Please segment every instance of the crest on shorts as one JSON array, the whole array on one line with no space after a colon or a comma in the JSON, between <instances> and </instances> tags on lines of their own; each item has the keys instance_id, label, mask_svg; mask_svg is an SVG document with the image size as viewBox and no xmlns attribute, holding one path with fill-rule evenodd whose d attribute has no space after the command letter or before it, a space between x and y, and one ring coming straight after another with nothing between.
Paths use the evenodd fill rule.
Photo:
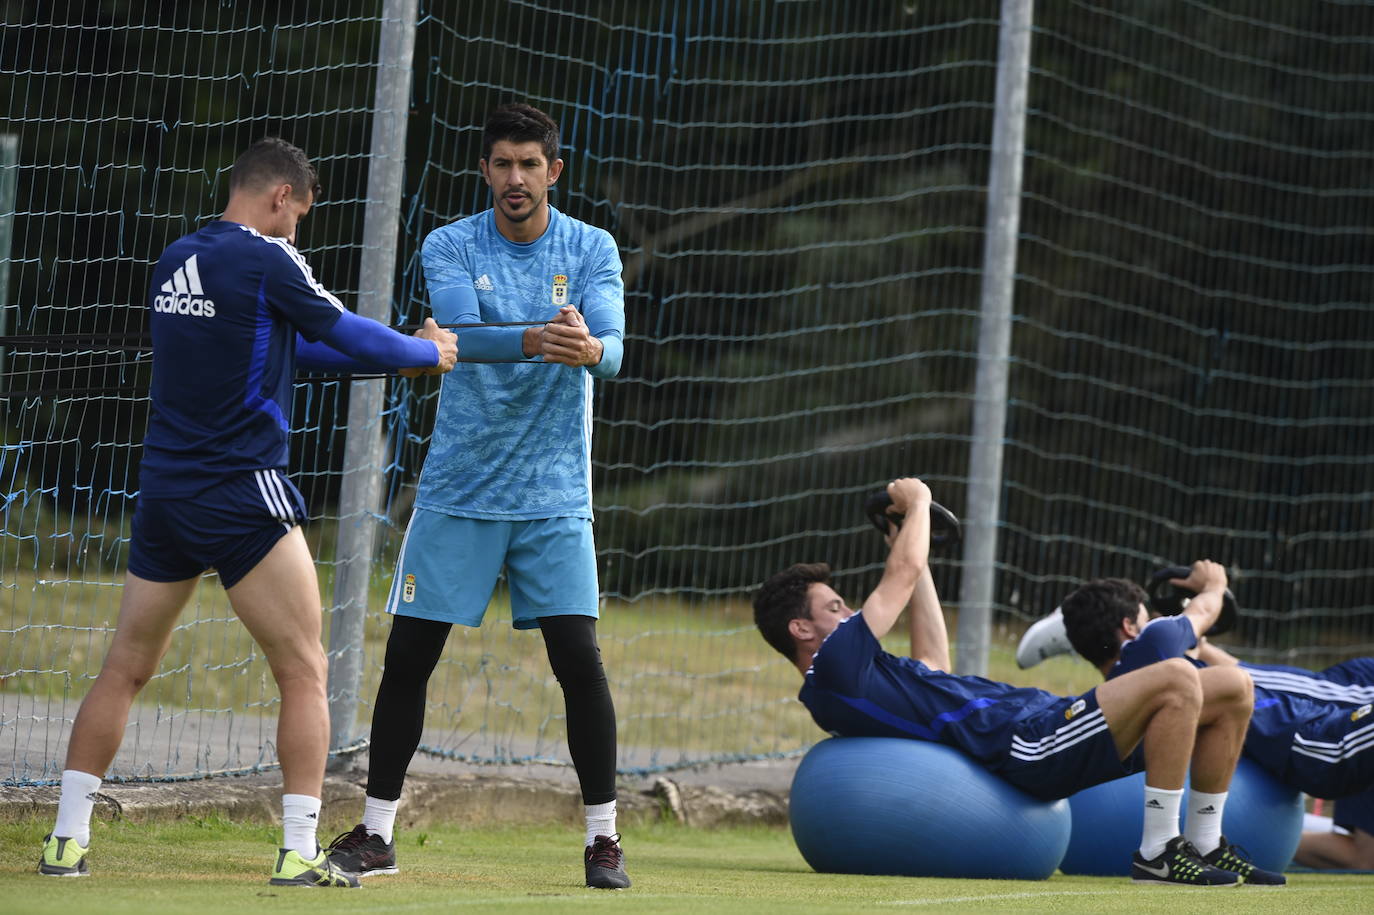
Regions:
<instances>
[{"instance_id":1,"label":"crest on shorts","mask_svg":"<svg viewBox=\"0 0 1374 915\"><path fill-rule=\"evenodd\" d=\"M1070 720L1086 708L1086 701L1080 698L1073 703L1065 711L1065 716L1066 720Z\"/></svg>"},{"instance_id":2,"label":"crest on shorts","mask_svg":"<svg viewBox=\"0 0 1374 915\"><path fill-rule=\"evenodd\" d=\"M553 277L552 284L552 303L556 306L563 306L568 304L568 277L563 274L558 274Z\"/></svg>"},{"instance_id":3,"label":"crest on shorts","mask_svg":"<svg viewBox=\"0 0 1374 915\"><path fill-rule=\"evenodd\" d=\"M414 601L416 590L416 576L413 574L407 574L404 578L402 596L402 600L408 604Z\"/></svg>"},{"instance_id":4,"label":"crest on shorts","mask_svg":"<svg viewBox=\"0 0 1374 915\"><path fill-rule=\"evenodd\" d=\"M1366 704L1354 710L1351 714L1351 721L1357 721L1368 715L1374 707L1370 704Z\"/></svg>"}]
</instances>

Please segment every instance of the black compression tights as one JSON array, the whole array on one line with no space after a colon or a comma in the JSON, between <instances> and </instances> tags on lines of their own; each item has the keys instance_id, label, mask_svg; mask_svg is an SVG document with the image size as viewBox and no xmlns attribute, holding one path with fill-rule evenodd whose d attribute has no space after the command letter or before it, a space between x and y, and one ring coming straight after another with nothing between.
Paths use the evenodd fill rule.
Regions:
<instances>
[{"instance_id":1,"label":"black compression tights","mask_svg":"<svg viewBox=\"0 0 1374 915\"><path fill-rule=\"evenodd\" d=\"M614 707L600 658L593 617L575 616L540 617L539 623L552 669L564 692L569 751L579 778L584 802L590 805L615 800L616 727ZM452 625L399 615L395 617L386 650L383 675L375 703L370 748L367 795L393 801L400 797L406 771L422 736L427 685Z\"/></svg>"},{"instance_id":2,"label":"black compression tights","mask_svg":"<svg viewBox=\"0 0 1374 915\"><path fill-rule=\"evenodd\" d=\"M580 783L584 804L602 804L616 799L615 778L617 743L615 710L597 644L594 618L580 615L540 617L539 622L551 668L564 692L568 746Z\"/></svg>"},{"instance_id":3,"label":"black compression tights","mask_svg":"<svg viewBox=\"0 0 1374 915\"><path fill-rule=\"evenodd\" d=\"M408 767L422 736L424 720L427 683L439 659L452 624L396 615L393 622L385 653L383 674L375 702L369 754L368 796L384 800L399 800Z\"/></svg>"}]
</instances>

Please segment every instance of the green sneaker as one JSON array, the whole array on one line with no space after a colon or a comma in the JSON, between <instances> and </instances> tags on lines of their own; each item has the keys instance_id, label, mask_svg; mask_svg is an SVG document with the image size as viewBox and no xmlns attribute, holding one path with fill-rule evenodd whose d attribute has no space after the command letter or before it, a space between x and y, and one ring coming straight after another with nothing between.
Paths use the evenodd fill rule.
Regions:
<instances>
[{"instance_id":1,"label":"green sneaker","mask_svg":"<svg viewBox=\"0 0 1374 915\"><path fill-rule=\"evenodd\" d=\"M41 875L63 877L80 877L89 876L89 870L86 861L87 848L79 845L72 837L57 837L50 834L45 836L43 850L38 870Z\"/></svg>"},{"instance_id":2,"label":"green sneaker","mask_svg":"<svg viewBox=\"0 0 1374 915\"><path fill-rule=\"evenodd\" d=\"M1133 882L1181 885L1199 887L1238 887L1242 881L1239 875L1214 867L1201 858L1195 847L1181 835L1170 840L1161 854L1153 859L1144 859L1138 850L1134 853L1131 874Z\"/></svg>"},{"instance_id":3,"label":"green sneaker","mask_svg":"<svg viewBox=\"0 0 1374 915\"><path fill-rule=\"evenodd\" d=\"M1286 878L1283 874L1269 871L1258 867L1250 860L1249 855L1242 847L1230 844L1223 835L1218 847L1212 852L1202 857L1202 860L1214 867L1234 873L1241 877L1245 885L1260 886L1286 886Z\"/></svg>"},{"instance_id":4,"label":"green sneaker","mask_svg":"<svg viewBox=\"0 0 1374 915\"><path fill-rule=\"evenodd\" d=\"M357 888L361 885L356 877L342 871L330 861L325 851L321 848L314 859L304 859L295 849L279 849L275 868L269 883L274 886L324 887Z\"/></svg>"}]
</instances>

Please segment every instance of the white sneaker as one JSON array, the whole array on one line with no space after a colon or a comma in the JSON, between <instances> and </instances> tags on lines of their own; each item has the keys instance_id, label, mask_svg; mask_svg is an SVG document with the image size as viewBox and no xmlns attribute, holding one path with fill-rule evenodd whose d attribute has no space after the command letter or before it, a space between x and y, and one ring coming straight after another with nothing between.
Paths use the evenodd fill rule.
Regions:
<instances>
[{"instance_id":1,"label":"white sneaker","mask_svg":"<svg viewBox=\"0 0 1374 915\"><path fill-rule=\"evenodd\" d=\"M1028 628L1017 646L1016 660L1020 669L1028 669L1053 656L1072 653L1074 649L1067 636L1061 608L1056 607L1052 613L1038 621Z\"/></svg>"}]
</instances>

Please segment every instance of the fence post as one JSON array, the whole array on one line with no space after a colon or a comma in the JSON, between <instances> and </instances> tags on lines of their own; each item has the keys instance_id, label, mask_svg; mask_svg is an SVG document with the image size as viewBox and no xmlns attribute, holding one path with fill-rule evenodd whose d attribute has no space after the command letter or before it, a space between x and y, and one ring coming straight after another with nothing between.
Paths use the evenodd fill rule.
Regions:
<instances>
[{"instance_id":1,"label":"fence post","mask_svg":"<svg viewBox=\"0 0 1374 915\"><path fill-rule=\"evenodd\" d=\"M332 751L353 744L364 659L364 630L380 499L384 446L380 421L384 404L385 380L354 381L350 388L346 440L340 498L332 617L330 626L328 693ZM395 277L398 227L404 176L405 139L411 88L418 0L384 0L380 31L357 313L389 324Z\"/></svg>"},{"instance_id":2,"label":"fence post","mask_svg":"<svg viewBox=\"0 0 1374 915\"><path fill-rule=\"evenodd\" d=\"M1001 489L1013 294L1022 185L1025 123L1033 0L1002 0L991 166L989 179L975 397L969 465L968 501L965 514L966 535L956 648L956 672L986 676L995 581L1000 493Z\"/></svg>"},{"instance_id":3,"label":"fence post","mask_svg":"<svg viewBox=\"0 0 1374 915\"><path fill-rule=\"evenodd\" d=\"M8 314L10 306L8 297L13 230L17 205L17 182L19 138L18 134L0 134L0 337L8 333ZM0 379L4 376L6 347L0 347Z\"/></svg>"}]
</instances>

